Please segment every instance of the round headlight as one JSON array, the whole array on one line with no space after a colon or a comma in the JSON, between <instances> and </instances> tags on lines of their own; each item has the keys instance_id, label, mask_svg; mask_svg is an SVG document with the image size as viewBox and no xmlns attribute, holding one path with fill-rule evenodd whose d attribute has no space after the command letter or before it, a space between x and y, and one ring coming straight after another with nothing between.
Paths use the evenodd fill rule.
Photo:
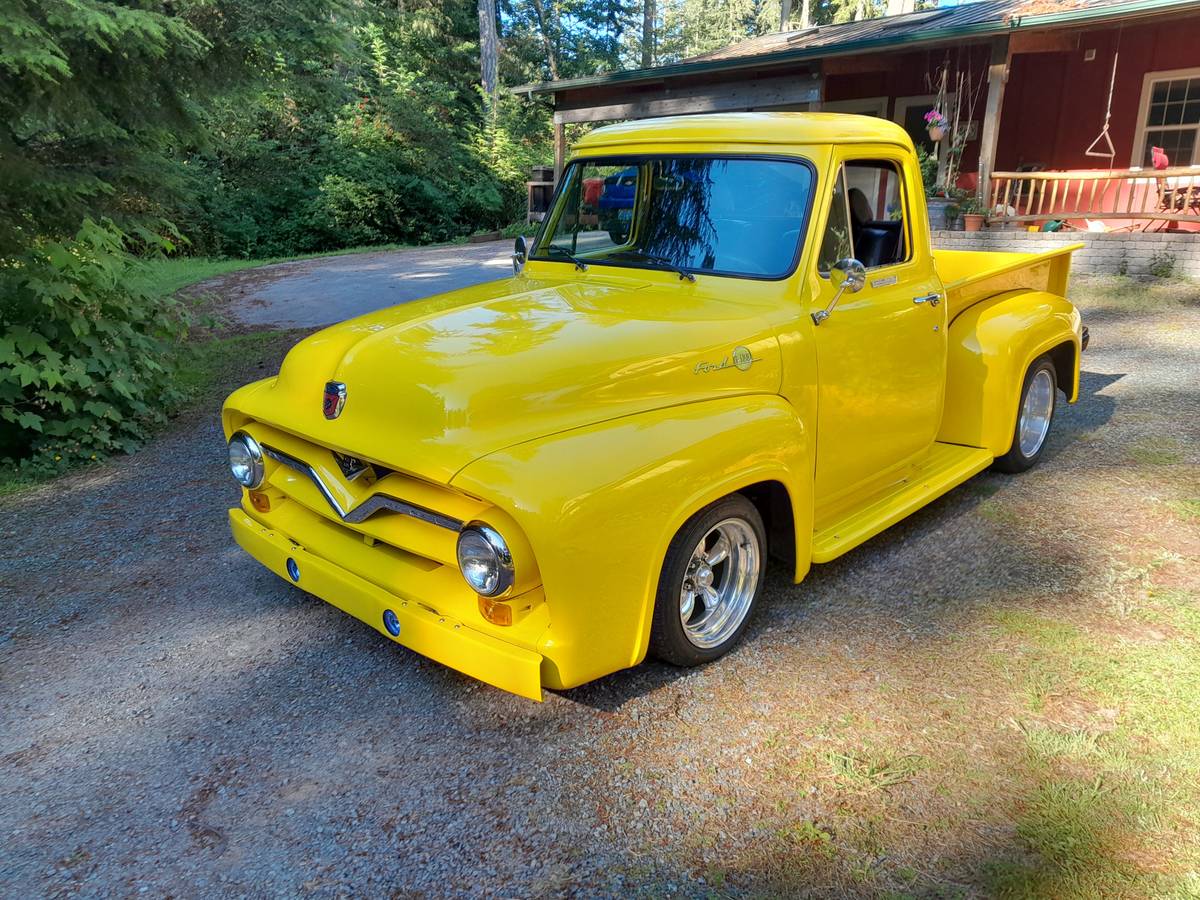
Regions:
<instances>
[{"instance_id":1,"label":"round headlight","mask_svg":"<svg viewBox=\"0 0 1200 900\"><path fill-rule=\"evenodd\" d=\"M236 432L230 440L228 450L230 470L233 476L243 487L253 490L261 485L264 475L263 453L260 446L254 438L243 432Z\"/></svg>"},{"instance_id":2,"label":"round headlight","mask_svg":"<svg viewBox=\"0 0 1200 900\"><path fill-rule=\"evenodd\" d=\"M512 557L507 545L499 534L487 525L475 523L467 526L460 534L457 545L457 558L462 575L473 590L484 596L496 596L508 590L514 582L514 573Z\"/></svg>"}]
</instances>

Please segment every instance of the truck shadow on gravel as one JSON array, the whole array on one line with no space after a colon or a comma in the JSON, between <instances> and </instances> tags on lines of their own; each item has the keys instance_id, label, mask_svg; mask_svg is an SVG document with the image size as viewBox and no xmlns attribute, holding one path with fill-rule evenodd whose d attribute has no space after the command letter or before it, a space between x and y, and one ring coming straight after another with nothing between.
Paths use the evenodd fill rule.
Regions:
<instances>
[{"instance_id":1,"label":"truck shadow on gravel","mask_svg":"<svg viewBox=\"0 0 1200 900\"><path fill-rule=\"evenodd\" d=\"M697 676L709 667L735 664L740 655L805 638L805 630L832 625L831 620L847 616L878 622L904 617L903 627L935 637L943 628L982 604L993 605L997 596L1025 596L1040 589L1055 592L1081 591L1089 577L1086 561L1047 567L1037 554L1030 554L1011 544L1011 525L1004 505L1007 495L1019 491L1023 479L1053 479L1061 460L1108 423L1117 409L1117 399L1101 393L1126 375L1082 371L1078 404L1060 403L1043 459L1033 471L1016 477L986 470L833 562L814 566L800 584L794 584L786 573L787 562L772 558L759 607L739 646L727 656L698 669L682 669L654 660L557 694L564 699L606 712L618 711L632 701Z\"/></svg>"}]
</instances>

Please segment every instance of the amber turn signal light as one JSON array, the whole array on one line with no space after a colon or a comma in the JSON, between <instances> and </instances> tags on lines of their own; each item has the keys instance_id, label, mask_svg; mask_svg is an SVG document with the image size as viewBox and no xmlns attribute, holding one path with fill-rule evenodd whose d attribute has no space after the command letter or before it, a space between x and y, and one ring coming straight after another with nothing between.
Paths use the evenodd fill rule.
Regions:
<instances>
[{"instance_id":1,"label":"amber turn signal light","mask_svg":"<svg viewBox=\"0 0 1200 900\"><path fill-rule=\"evenodd\" d=\"M249 495L253 508L260 512L270 512L270 499L268 495L264 493L255 491L251 491Z\"/></svg>"},{"instance_id":2,"label":"amber turn signal light","mask_svg":"<svg viewBox=\"0 0 1200 900\"><path fill-rule=\"evenodd\" d=\"M506 604L483 596L478 596L478 606L481 616L491 623L502 626L512 626L512 608Z\"/></svg>"}]
</instances>

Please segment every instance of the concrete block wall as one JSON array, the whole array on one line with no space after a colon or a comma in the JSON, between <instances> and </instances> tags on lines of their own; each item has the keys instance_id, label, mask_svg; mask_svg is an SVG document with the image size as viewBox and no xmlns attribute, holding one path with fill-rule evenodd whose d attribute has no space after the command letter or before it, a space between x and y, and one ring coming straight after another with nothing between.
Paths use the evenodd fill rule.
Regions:
<instances>
[{"instance_id":1,"label":"concrete block wall","mask_svg":"<svg viewBox=\"0 0 1200 900\"><path fill-rule=\"evenodd\" d=\"M1200 232L1104 233L1071 232L1067 233L1042 233L993 228L973 233L961 231L934 231L932 236L934 248L961 250L984 250L1037 252L1081 242L1086 246L1073 255L1072 271L1081 274L1127 274L1133 276L1148 276L1153 274L1151 267L1155 260L1168 256L1174 260L1173 275L1200 279Z\"/></svg>"}]
</instances>

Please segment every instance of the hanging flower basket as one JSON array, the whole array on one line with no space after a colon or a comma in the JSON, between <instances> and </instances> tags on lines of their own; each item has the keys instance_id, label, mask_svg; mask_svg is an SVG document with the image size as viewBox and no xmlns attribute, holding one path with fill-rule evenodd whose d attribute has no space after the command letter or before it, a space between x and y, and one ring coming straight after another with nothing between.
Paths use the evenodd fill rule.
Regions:
<instances>
[{"instance_id":1,"label":"hanging flower basket","mask_svg":"<svg viewBox=\"0 0 1200 900\"><path fill-rule=\"evenodd\" d=\"M938 109L931 109L924 116L924 118L930 138L935 142L939 142L945 136L948 124L946 117Z\"/></svg>"}]
</instances>

